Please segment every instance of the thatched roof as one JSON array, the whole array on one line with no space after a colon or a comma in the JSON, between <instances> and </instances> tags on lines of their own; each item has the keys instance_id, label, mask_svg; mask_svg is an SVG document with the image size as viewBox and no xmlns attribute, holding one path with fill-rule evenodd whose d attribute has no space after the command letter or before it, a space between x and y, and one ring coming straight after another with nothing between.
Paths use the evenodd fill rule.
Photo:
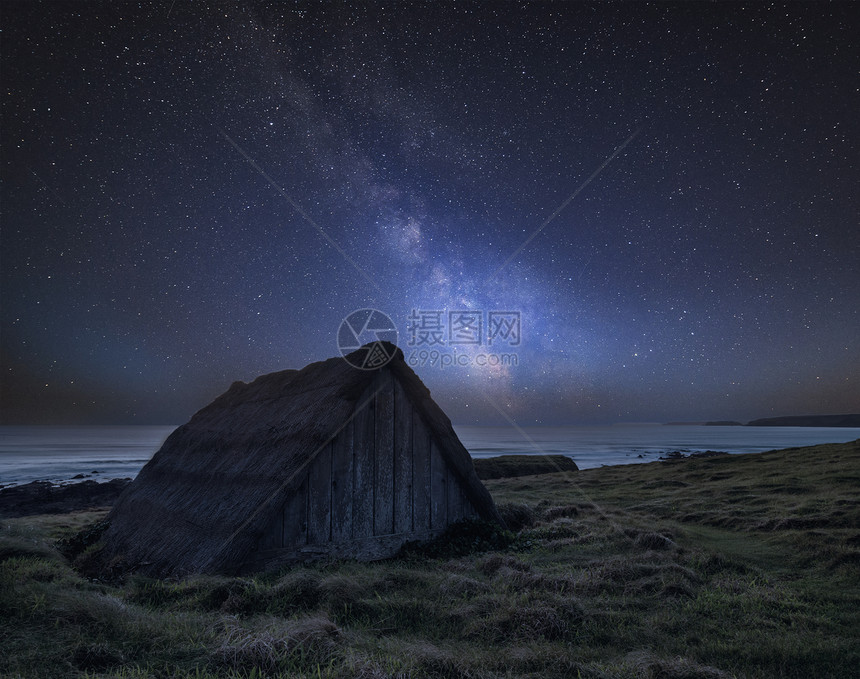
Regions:
<instances>
[{"instance_id":1,"label":"thatched roof","mask_svg":"<svg viewBox=\"0 0 860 679\"><path fill-rule=\"evenodd\" d=\"M118 500L109 517L111 524L105 535L101 561L107 566L112 560L151 574L198 572L227 572L239 567L272 516L301 481L301 472L352 417L362 396L382 371L391 371L398 380L450 466L462 480L467 497L482 518L504 524L490 496L477 477L470 456L454 432L449 419L430 397L430 392L404 360L402 351L388 344L395 357L380 370L358 370L341 357L313 363L300 370L288 370L264 375L247 384L238 382L174 431Z\"/></svg>"}]
</instances>

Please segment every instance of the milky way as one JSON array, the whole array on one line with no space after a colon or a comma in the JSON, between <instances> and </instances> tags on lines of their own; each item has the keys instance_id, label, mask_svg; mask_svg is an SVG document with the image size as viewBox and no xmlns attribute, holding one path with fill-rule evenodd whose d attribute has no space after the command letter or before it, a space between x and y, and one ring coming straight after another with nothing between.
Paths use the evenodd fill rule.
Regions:
<instances>
[{"instance_id":1,"label":"milky way","mask_svg":"<svg viewBox=\"0 0 860 679\"><path fill-rule=\"evenodd\" d=\"M722 419L857 411L860 406L860 270L857 12L850 4L487 4L85 3L4 2L2 9L2 401L4 422L180 423L235 381L337 355L337 327L354 309L378 308L394 320L406 356L454 422L564 423ZM429 320L425 312L441 312L441 343L418 345L410 315ZM477 342L457 344L453 324L461 311L482 322ZM492 337L490 313L517 312L519 334Z\"/></svg>"}]
</instances>

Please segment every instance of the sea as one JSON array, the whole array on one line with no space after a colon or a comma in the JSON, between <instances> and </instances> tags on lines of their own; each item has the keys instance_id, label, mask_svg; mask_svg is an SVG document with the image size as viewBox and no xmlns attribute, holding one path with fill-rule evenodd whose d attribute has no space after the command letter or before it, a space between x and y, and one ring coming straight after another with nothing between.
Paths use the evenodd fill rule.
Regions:
<instances>
[{"instance_id":1,"label":"sea","mask_svg":"<svg viewBox=\"0 0 860 679\"><path fill-rule=\"evenodd\" d=\"M521 429L467 425L454 425L458 436L474 458L511 454L561 454L571 457L581 469L612 465L653 462L672 452L691 453L711 450L740 454L792 447L850 441L860 438L860 428L707 426L690 425L630 424L607 426L529 427ZM116 478L133 478L164 442L176 426L1 426L0 431L0 486L18 485L37 480L65 483L88 479L104 481Z\"/></svg>"}]
</instances>

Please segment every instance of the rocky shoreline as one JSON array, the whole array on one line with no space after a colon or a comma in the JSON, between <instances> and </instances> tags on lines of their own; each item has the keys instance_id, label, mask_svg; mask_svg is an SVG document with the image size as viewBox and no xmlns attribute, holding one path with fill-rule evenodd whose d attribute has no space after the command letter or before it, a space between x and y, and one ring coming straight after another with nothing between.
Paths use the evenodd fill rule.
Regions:
<instances>
[{"instance_id":1,"label":"rocky shoreline","mask_svg":"<svg viewBox=\"0 0 860 679\"><path fill-rule=\"evenodd\" d=\"M694 458L701 458L720 457L732 454L724 451L715 451L711 450L696 452L692 452L686 449L675 450L662 453L657 459L662 461L669 460L678 460Z\"/></svg>"},{"instance_id":2,"label":"rocky shoreline","mask_svg":"<svg viewBox=\"0 0 860 679\"><path fill-rule=\"evenodd\" d=\"M133 479L129 478L112 479L106 482L99 482L90 479L78 481L86 476L82 474L72 478L77 482L59 484L48 481L40 480L21 485L0 487L0 518L13 518L43 514L63 514L91 509L110 507ZM528 469L513 473L480 473L485 465L498 463L502 458L475 459L475 464L481 478L497 478L501 476L543 473L559 470L558 463L552 464L545 460L533 461L533 465L545 465L546 469ZM688 450L662 452L656 459L663 461L703 457L724 456L730 453L719 451L692 452ZM576 470L576 464L565 456L551 456L555 458L563 457L564 470ZM518 460L530 456L507 456Z\"/></svg>"},{"instance_id":3,"label":"rocky shoreline","mask_svg":"<svg viewBox=\"0 0 860 679\"><path fill-rule=\"evenodd\" d=\"M129 477L100 483L93 480L87 480L76 483L60 485L45 481L34 481L30 483L0 489L0 518L11 518L44 514L62 514L90 509L110 507L131 481Z\"/></svg>"}]
</instances>

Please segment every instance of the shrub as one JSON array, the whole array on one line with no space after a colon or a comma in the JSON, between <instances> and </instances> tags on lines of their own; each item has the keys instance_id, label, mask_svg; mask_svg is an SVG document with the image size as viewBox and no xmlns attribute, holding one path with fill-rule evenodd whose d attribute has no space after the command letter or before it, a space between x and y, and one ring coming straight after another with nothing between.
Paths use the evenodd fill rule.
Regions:
<instances>
[{"instance_id":1,"label":"shrub","mask_svg":"<svg viewBox=\"0 0 860 679\"><path fill-rule=\"evenodd\" d=\"M327 603L329 610L339 611L357 602L364 594L366 590L366 584L362 583L357 577L346 575L332 575L320 581L319 586L320 597Z\"/></svg>"},{"instance_id":2,"label":"shrub","mask_svg":"<svg viewBox=\"0 0 860 679\"><path fill-rule=\"evenodd\" d=\"M72 561L90 547L97 544L111 523L106 520L102 520L91 525L74 534L69 537L60 539L55 542L57 549L68 559Z\"/></svg>"},{"instance_id":3,"label":"shrub","mask_svg":"<svg viewBox=\"0 0 860 679\"><path fill-rule=\"evenodd\" d=\"M463 556L476 552L504 549L512 544L513 536L511 532L503 529L498 524L478 519L467 519L448 526L443 534L428 542L422 543L410 542L403 546L399 554L405 557L432 558L437 559Z\"/></svg>"},{"instance_id":4,"label":"shrub","mask_svg":"<svg viewBox=\"0 0 860 679\"><path fill-rule=\"evenodd\" d=\"M311 611L317 607L322 599L323 594L320 588L320 576L316 573L304 569L289 572L282 576L271 590L269 603L267 607L268 612L280 615L290 615L297 612L306 612Z\"/></svg>"},{"instance_id":5,"label":"shrub","mask_svg":"<svg viewBox=\"0 0 860 679\"><path fill-rule=\"evenodd\" d=\"M526 504L522 503L502 503L497 505L498 510L505 522L509 530L516 532L535 525L536 518L536 514L533 508Z\"/></svg>"}]
</instances>

